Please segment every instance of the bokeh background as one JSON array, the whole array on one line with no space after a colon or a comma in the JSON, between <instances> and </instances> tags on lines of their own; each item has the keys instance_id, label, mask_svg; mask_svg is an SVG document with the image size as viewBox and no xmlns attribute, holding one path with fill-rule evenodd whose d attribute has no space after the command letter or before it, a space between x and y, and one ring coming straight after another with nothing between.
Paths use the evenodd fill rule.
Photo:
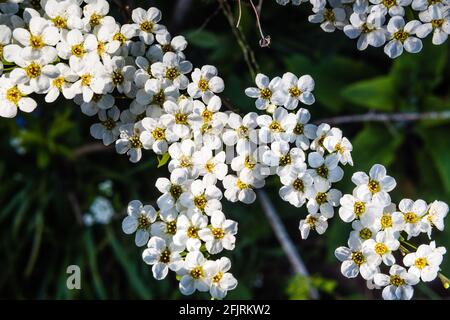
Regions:
<instances>
[{"instance_id":1,"label":"bokeh background","mask_svg":"<svg viewBox=\"0 0 450 320\"><path fill-rule=\"evenodd\" d=\"M151 268L141 260L142 249L135 247L133 237L122 234L121 225L125 207L130 200L137 199L153 204L159 195L155 187L156 178L167 175L166 168L157 168L157 158L147 152L140 164L133 164L110 148L99 146L89 134L89 126L97 119L85 117L75 104L62 100L49 105L41 101L39 108L30 115L22 114L14 120L0 119L0 299L182 299L173 273L164 282L152 279ZM272 37L270 48L259 48L259 35L251 8L244 1L240 28L255 56L261 71L272 77L290 71L299 74L311 74L316 82L315 94L317 103L310 108L313 121L343 115L364 114L370 112L421 112L450 110L450 71L448 43L437 47L428 38L420 55L405 54L392 62L380 49L371 48L359 53L353 40L347 39L342 32L327 34L316 25L308 23L309 5L281 7L272 0L263 1L261 20L264 32ZM229 254L239 285L227 298L304 299L308 297L308 284L316 286L324 299L380 299L380 291L368 290L363 279L347 280L340 273L340 266L333 253L335 248L346 243L349 227L335 217L325 235L312 234L307 241L300 240L298 221L307 214L305 208L296 209L278 198L279 181L268 179L266 189L307 267L312 275L309 279L295 275L258 202L250 206L224 203L226 215L240 223L236 249ZM374 162L384 164L399 183L391 197L397 202L404 198L450 201L450 164L449 119L409 122L354 123L338 125L353 142L354 167L346 167L345 178L338 186L345 194L352 191L350 176L356 170L368 171ZM210 64L217 66L226 84L224 95L232 106L243 112L255 111L253 101L244 95L243 90L254 83L230 26L215 0L133 1L131 6L156 6L163 11L163 24L167 25L171 33L185 35L190 43L186 53L195 66ZM99 195L110 200L116 213L110 224L87 226L82 223L82 216ZM426 286L421 284L416 289L416 298L445 299L450 297L439 280ZM80 265L82 272L82 290L67 290L66 285L66 267L72 264ZM438 244L450 248L450 229L435 233ZM450 274L450 259L447 255L442 266L444 273ZM112 10L118 20L123 19L123 12L113 3ZM229 2L237 17L237 1ZM192 297L205 299L208 295L196 294Z\"/></svg>"}]
</instances>

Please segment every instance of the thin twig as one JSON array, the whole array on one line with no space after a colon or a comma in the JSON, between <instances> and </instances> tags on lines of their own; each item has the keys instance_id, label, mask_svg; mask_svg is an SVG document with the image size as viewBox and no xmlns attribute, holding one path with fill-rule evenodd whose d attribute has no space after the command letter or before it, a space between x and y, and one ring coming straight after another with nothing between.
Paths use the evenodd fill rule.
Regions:
<instances>
[{"instance_id":1,"label":"thin twig","mask_svg":"<svg viewBox=\"0 0 450 320\"><path fill-rule=\"evenodd\" d=\"M397 113L370 113L358 115L350 115L327 118L318 120L314 123L326 123L335 125L336 124L354 123L363 122L407 122L425 120L441 120L450 119L450 111L431 111L433 112L415 113L417 112Z\"/></svg>"},{"instance_id":2,"label":"thin twig","mask_svg":"<svg viewBox=\"0 0 450 320\"><path fill-rule=\"evenodd\" d=\"M270 45L271 40L270 36L265 36L263 32L260 20L260 14L262 3L262 1L260 1L258 7L260 8L259 9L255 6L252 0L250 0L250 3L254 11L256 19L256 23L261 37L259 44L260 44L260 47L269 47Z\"/></svg>"},{"instance_id":3,"label":"thin twig","mask_svg":"<svg viewBox=\"0 0 450 320\"><path fill-rule=\"evenodd\" d=\"M74 150L73 155L74 158L77 158L85 156L93 153L106 152L112 151L112 147L107 147L101 143L91 143L82 146Z\"/></svg>"},{"instance_id":4,"label":"thin twig","mask_svg":"<svg viewBox=\"0 0 450 320\"><path fill-rule=\"evenodd\" d=\"M236 24L236 28L238 28L239 27L242 15L242 7L241 0L238 0L238 19Z\"/></svg>"},{"instance_id":5,"label":"thin twig","mask_svg":"<svg viewBox=\"0 0 450 320\"><path fill-rule=\"evenodd\" d=\"M240 47L249 70L252 78L255 78L257 72L259 72L259 66L256 61L254 53L250 48L247 43L243 34L240 29L236 28L235 26L233 14L231 8L229 4L226 0L218 0L221 8L225 16Z\"/></svg>"},{"instance_id":6,"label":"thin twig","mask_svg":"<svg viewBox=\"0 0 450 320\"><path fill-rule=\"evenodd\" d=\"M269 198L264 190L260 189L257 193L264 212L266 215L278 240L296 274L298 274L305 277L309 277L309 273L303 261L291 240L281 220ZM310 297L313 299L319 299L318 291L314 287L310 286Z\"/></svg>"}]
</instances>

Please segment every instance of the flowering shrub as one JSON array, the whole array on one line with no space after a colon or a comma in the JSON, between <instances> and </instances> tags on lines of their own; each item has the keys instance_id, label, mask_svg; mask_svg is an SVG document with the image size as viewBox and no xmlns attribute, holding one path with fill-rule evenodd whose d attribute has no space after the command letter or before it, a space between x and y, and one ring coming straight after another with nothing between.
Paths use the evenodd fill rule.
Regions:
<instances>
[{"instance_id":1,"label":"flowering shrub","mask_svg":"<svg viewBox=\"0 0 450 320\"><path fill-rule=\"evenodd\" d=\"M320 0L275 0L279 4L284 5L291 3L297 6L305 2L311 2L313 14L307 19L312 23L319 23L324 32L333 32L337 29L342 30L350 39L357 39L357 50L365 50L368 46L379 47L384 46L384 52L391 58L395 58L401 55L404 50L410 53L419 53L422 49L422 39L432 34L432 44L441 45L446 41L450 32L450 24L449 1L445 0L430 1L420 0L336 0L332 1Z\"/></svg>"},{"instance_id":2,"label":"flowering shrub","mask_svg":"<svg viewBox=\"0 0 450 320\"><path fill-rule=\"evenodd\" d=\"M79 105L83 114L100 119L90 127L90 135L108 145L115 144L116 153L126 154L133 163L141 161L143 150L152 150L159 158L159 166L167 164L171 177L157 179L156 186L162 195L156 200L157 208L137 200L129 202L122 228L126 234L133 234L137 247L147 246L142 255L144 262L151 265L154 278L162 281L170 270L176 273L181 293L188 296L196 291L209 292L213 298L221 299L238 285L230 271L232 262L226 257L214 257L224 251L235 249L237 222L226 218L221 203L223 196L229 201L250 204L256 200L255 190L264 186L267 178L276 174L282 183L279 194L282 199L296 207L306 206L308 215L298 223L301 237L307 238L311 230L323 235L338 206L341 219L348 223L355 220L348 248L337 248L336 255L343 263L342 271L346 277L355 277L359 271L366 280L373 280L376 286L385 286L383 298L412 298L412 286L421 278L424 282L436 278L445 248L436 248L434 242L404 257L404 265L410 268L407 272L396 264L392 252L400 248L406 254L406 248L400 246L399 240L406 242L401 232L411 237L423 232L431 236L432 227L443 230L443 220L449 208L441 202L412 204L404 199L399 206L400 212L394 212L388 193L395 187L395 180L387 176L383 166L375 165L369 176L357 172L352 179L357 185L353 196L343 194L332 185L342 179L344 174L341 166L352 165L352 145L339 129L324 123L317 125L310 123L310 113L305 107L314 104L314 79L309 75L297 76L289 72L271 79L261 73L256 76L256 86L245 89L246 95L255 99L255 107L266 114L251 112L244 115L228 110L219 95L224 91L224 81L219 77L217 68L209 65L194 69L183 52L188 43L183 36L172 36L160 22L162 13L156 8L132 10L132 23L121 25L109 14L109 4L105 0L75 1L41 1L41 10L32 9L26 2L19 1L2 4L1 44L3 63L0 81L0 117L14 118L18 111L31 112L38 106L32 94L44 94L46 102L53 102L61 95ZM85 217L90 222L105 223L113 213L110 203L99 198ZM391 268L388 280L379 267L383 263ZM19 2L24 8L19 17ZM386 215L392 222L388 227Z\"/></svg>"}]
</instances>

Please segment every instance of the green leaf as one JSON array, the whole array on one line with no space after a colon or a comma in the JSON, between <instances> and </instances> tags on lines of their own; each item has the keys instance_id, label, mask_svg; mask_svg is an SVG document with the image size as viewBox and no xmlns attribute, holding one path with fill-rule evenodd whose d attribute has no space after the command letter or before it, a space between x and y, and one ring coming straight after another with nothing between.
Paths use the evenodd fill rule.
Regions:
<instances>
[{"instance_id":1,"label":"green leaf","mask_svg":"<svg viewBox=\"0 0 450 320\"><path fill-rule=\"evenodd\" d=\"M395 109L395 102L396 98L394 84L392 78L388 76L382 76L366 80L360 81L344 88L341 93L346 100L358 106L364 107L369 109L373 109L385 111L391 111Z\"/></svg>"},{"instance_id":2,"label":"green leaf","mask_svg":"<svg viewBox=\"0 0 450 320\"><path fill-rule=\"evenodd\" d=\"M159 156L157 157L158 159L158 163L157 167L159 168L163 166L170 160L170 156L168 152L167 152L162 155L163 156Z\"/></svg>"},{"instance_id":3,"label":"green leaf","mask_svg":"<svg viewBox=\"0 0 450 320\"><path fill-rule=\"evenodd\" d=\"M397 149L402 143L404 139L403 133L394 131L389 131L382 125L368 125L352 140L353 150L352 154L355 166L355 170L360 169L366 172L374 163L379 163L385 166L390 166L396 157L395 153Z\"/></svg>"},{"instance_id":4,"label":"green leaf","mask_svg":"<svg viewBox=\"0 0 450 320\"><path fill-rule=\"evenodd\" d=\"M190 31L184 34L188 42L194 46L205 49L209 49L219 47L220 45L220 41L216 34L205 30L193 30L195 31Z\"/></svg>"},{"instance_id":5,"label":"green leaf","mask_svg":"<svg viewBox=\"0 0 450 320\"><path fill-rule=\"evenodd\" d=\"M98 298L103 299L107 299L105 288L102 280L99 273L97 259L97 251L94 245L94 242L92 238L91 229L84 233L84 239L88 260L90 270L93 278L93 282Z\"/></svg>"},{"instance_id":6,"label":"green leaf","mask_svg":"<svg viewBox=\"0 0 450 320\"><path fill-rule=\"evenodd\" d=\"M438 171L446 192L450 194L450 150L448 142L445 137L449 136L448 135L448 127L441 127L437 128L431 128L427 129L419 130L418 131L422 138L425 143L426 152L430 154L434 164Z\"/></svg>"},{"instance_id":7,"label":"green leaf","mask_svg":"<svg viewBox=\"0 0 450 320\"><path fill-rule=\"evenodd\" d=\"M152 295L151 291L146 288L136 270L135 265L131 264L129 259L124 249L117 240L112 230L108 227L106 227L106 231L108 239L110 243L115 256L125 272L129 281L131 287L133 288L140 298L145 299L151 299Z\"/></svg>"}]
</instances>

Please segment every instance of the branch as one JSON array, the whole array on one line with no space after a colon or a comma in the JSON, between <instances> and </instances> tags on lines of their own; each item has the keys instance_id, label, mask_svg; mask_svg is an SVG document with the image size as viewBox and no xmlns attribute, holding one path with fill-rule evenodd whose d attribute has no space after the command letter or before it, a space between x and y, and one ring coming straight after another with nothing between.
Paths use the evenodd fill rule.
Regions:
<instances>
[{"instance_id":1,"label":"branch","mask_svg":"<svg viewBox=\"0 0 450 320\"><path fill-rule=\"evenodd\" d=\"M225 16L240 47L244 57L244 59L248 67L251 77L254 79L256 75L259 71L259 66L256 60L254 53L251 49L246 41L245 37L241 30L235 27L234 16L231 8L227 0L218 0L221 8Z\"/></svg>"},{"instance_id":2,"label":"branch","mask_svg":"<svg viewBox=\"0 0 450 320\"><path fill-rule=\"evenodd\" d=\"M443 120L450 119L450 111L431 111L433 112L415 113L417 112L401 113L370 113L359 115L351 115L334 117L322 119L314 122L318 124L322 123L335 124L355 123L362 122L407 122L425 120Z\"/></svg>"},{"instance_id":3,"label":"branch","mask_svg":"<svg viewBox=\"0 0 450 320\"><path fill-rule=\"evenodd\" d=\"M74 158L77 158L85 156L93 153L106 152L112 151L112 148L101 143L91 143L82 146L74 150L73 155Z\"/></svg>"},{"instance_id":4,"label":"branch","mask_svg":"<svg viewBox=\"0 0 450 320\"><path fill-rule=\"evenodd\" d=\"M178 29L183 23L191 6L192 2L192 0L178 0L175 6L174 11L172 18L172 26L174 29Z\"/></svg>"},{"instance_id":5,"label":"branch","mask_svg":"<svg viewBox=\"0 0 450 320\"><path fill-rule=\"evenodd\" d=\"M278 240L296 274L298 274L305 277L309 277L309 273L305 265L290 238L280 218L265 191L261 189L262 190L257 190L257 193L264 212L266 215ZM313 299L319 299L318 291L314 287L310 286L310 297Z\"/></svg>"}]
</instances>

